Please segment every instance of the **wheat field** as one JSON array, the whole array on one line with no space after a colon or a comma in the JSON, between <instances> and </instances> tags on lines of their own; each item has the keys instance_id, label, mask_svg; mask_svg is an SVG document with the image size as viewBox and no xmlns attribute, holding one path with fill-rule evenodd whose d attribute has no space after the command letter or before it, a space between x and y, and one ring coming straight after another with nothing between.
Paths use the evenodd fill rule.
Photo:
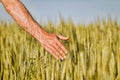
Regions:
<instances>
[{"instance_id":1,"label":"wheat field","mask_svg":"<svg viewBox=\"0 0 120 80\"><path fill-rule=\"evenodd\" d=\"M110 20L112 19L104 20L97 20L96 22L92 22L89 24L74 24L72 20L68 21L64 21L62 18L57 26L52 22L50 21L42 27L46 30L51 33L55 33L64 35L69 37L69 41L60 41L64 44L68 51L66 60L60 61L62 60L57 60L41 47L40 43L30 35L20 28L17 24L13 23L8 23L1 21L0 22L0 80L120 80L120 25L117 20Z\"/></svg>"}]
</instances>

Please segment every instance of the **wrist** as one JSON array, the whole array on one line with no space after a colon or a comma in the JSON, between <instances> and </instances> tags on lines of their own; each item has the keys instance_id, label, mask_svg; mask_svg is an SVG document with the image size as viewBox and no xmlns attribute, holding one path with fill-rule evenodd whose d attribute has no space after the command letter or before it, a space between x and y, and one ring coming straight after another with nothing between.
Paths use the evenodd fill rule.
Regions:
<instances>
[{"instance_id":1,"label":"wrist","mask_svg":"<svg viewBox=\"0 0 120 80\"><path fill-rule=\"evenodd\" d=\"M33 35L40 43L42 39L46 34L49 34L39 25L38 25L36 30L35 31Z\"/></svg>"}]
</instances>

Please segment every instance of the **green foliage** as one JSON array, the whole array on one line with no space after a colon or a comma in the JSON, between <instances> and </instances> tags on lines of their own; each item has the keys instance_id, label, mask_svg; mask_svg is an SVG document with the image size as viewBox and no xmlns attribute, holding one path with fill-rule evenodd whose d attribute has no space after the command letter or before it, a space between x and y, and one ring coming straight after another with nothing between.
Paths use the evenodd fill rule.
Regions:
<instances>
[{"instance_id":1,"label":"green foliage","mask_svg":"<svg viewBox=\"0 0 120 80\"><path fill-rule=\"evenodd\" d=\"M62 42L68 50L67 57L66 59L62 61L58 61L55 59L42 48L39 42L30 35L24 31L14 23L10 24L2 22L0 22L0 80L120 80L120 26L117 21L108 20L108 21L102 20L104 21L97 21L96 23L92 23L88 25L80 24L82 25L75 25L71 20L67 22L66 22L61 17L60 25L59 23L56 27L50 20L47 25L44 26L44 29L48 31L48 32L60 34L67 36L69 36L69 40L67 41Z\"/></svg>"}]
</instances>

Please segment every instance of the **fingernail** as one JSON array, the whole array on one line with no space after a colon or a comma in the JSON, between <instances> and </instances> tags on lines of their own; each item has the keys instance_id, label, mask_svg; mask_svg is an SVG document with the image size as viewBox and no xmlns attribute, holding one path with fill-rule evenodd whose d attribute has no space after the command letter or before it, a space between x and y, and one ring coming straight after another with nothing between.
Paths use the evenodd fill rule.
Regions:
<instances>
[{"instance_id":1,"label":"fingernail","mask_svg":"<svg viewBox=\"0 0 120 80\"><path fill-rule=\"evenodd\" d=\"M60 59L63 60L64 59L61 55Z\"/></svg>"},{"instance_id":2,"label":"fingernail","mask_svg":"<svg viewBox=\"0 0 120 80\"><path fill-rule=\"evenodd\" d=\"M63 57L60 59L63 60Z\"/></svg>"},{"instance_id":3,"label":"fingernail","mask_svg":"<svg viewBox=\"0 0 120 80\"><path fill-rule=\"evenodd\" d=\"M65 54L67 54L67 51L65 51Z\"/></svg>"},{"instance_id":4,"label":"fingernail","mask_svg":"<svg viewBox=\"0 0 120 80\"><path fill-rule=\"evenodd\" d=\"M66 57L67 56L64 56L64 60Z\"/></svg>"}]
</instances>

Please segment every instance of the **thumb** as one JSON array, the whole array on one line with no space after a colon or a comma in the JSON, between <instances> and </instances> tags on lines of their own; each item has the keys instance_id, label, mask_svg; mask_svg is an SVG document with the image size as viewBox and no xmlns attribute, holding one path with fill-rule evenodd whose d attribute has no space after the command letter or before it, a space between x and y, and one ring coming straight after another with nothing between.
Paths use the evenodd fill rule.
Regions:
<instances>
[{"instance_id":1,"label":"thumb","mask_svg":"<svg viewBox=\"0 0 120 80\"><path fill-rule=\"evenodd\" d=\"M68 37L63 36L61 35L57 35L56 33L57 38L63 40L68 40Z\"/></svg>"}]
</instances>

